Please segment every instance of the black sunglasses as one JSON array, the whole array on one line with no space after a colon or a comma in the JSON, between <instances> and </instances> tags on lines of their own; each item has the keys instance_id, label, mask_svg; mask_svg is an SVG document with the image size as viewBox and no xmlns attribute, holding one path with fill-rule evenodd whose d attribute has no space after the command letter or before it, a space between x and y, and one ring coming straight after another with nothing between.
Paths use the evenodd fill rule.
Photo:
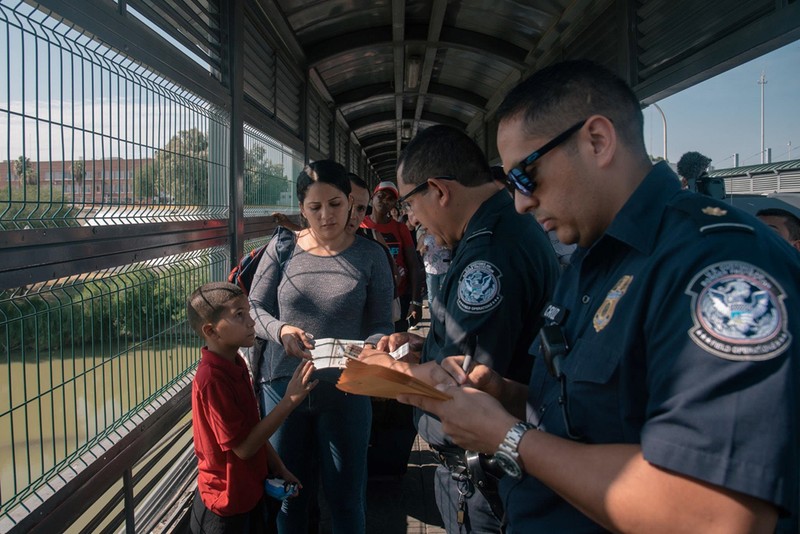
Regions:
<instances>
[{"instance_id":1,"label":"black sunglasses","mask_svg":"<svg viewBox=\"0 0 800 534\"><path fill-rule=\"evenodd\" d=\"M507 173L507 181L518 191L526 196L531 196L537 185L535 179L528 175L525 169L548 152L560 145L581 128L585 125L586 119L576 123L537 150L533 152Z\"/></svg>"},{"instance_id":2,"label":"black sunglasses","mask_svg":"<svg viewBox=\"0 0 800 534\"><path fill-rule=\"evenodd\" d=\"M453 176L436 176L429 178L424 181L416 186L409 192L398 199L398 206L405 211L412 209L407 201L410 197L426 189L429 185L429 180L432 179L453 180L457 179Z\"/></svg>"}]
</instances>

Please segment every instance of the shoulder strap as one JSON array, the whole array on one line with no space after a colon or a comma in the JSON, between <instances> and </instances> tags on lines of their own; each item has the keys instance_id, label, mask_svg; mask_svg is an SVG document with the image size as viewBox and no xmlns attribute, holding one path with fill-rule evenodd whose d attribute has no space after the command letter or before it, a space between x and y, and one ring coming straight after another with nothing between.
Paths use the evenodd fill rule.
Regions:
<instances>
[{"instance_id":1,"label":"shoulder strap","mask_svg":"<svg viewBox=\"0 0 800 534\"><path fill-rule=\"evenodd\" d=\"M282 276L286 264L292 256L296 243L296 236L294 232L282 226L277 226L271 239L277 239L276 246L276 250L281 276Z\"/></svg>"}]
</instances>

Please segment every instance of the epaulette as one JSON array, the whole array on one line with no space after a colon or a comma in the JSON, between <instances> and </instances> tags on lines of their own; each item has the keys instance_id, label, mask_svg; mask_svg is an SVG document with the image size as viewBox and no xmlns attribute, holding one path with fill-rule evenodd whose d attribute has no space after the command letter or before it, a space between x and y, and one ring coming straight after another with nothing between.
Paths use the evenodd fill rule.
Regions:
<instances>
[{"instance_id":1,"label":"epaulette","mask_svg":"<svg viewBox=\"0 0 800 534\"><path fill-rule=\"evenodd\" d=\"M464 239L466 243L474 239L483 237L488 239L493 235L493 231L487 228L482 228L472 233Z\"/></svg>"},{"instance_id":2,"label":"epaulette","mask_svg":"<svg viewBox=\"0 0 800 534\"><path fill-rule=\"evenodd\" d=\"M755 230L750 221L742 217L740 211L725 203L705 196L685 193L676 195L668 204L671 208L686 215L695 222L701 234L708 234L717 232L738 231L754 234Z\"/></svg>"}]
</instances>

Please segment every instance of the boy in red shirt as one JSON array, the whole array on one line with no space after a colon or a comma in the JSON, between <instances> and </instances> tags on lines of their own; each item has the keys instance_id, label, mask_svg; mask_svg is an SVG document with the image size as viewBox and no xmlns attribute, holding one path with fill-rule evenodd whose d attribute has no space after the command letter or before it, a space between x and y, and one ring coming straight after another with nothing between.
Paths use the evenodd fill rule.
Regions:
<instances>
[{"instance_id":1,"label":"boy in red shirt","mask_svg":"<svg viewBox=\"0 0 800 534\"><path fill-rule=\"evenodd\" d=\"M198 460L198 488L194 498L191 520L191 532L224 533L266 532L267 524L264 482L269 472L286 481L300 484L294 475L288 471L268 440L277 428L318 382L309 380L315 368L310 361L298 366L280 403L264 419L260 419L255 395L245 362L238 352L239 348L254 345L254 320L250 316L248 298L238 286L224 281L204 284L193 293L187 303L188 324L207 341L192 386L192 414L195 452Z\"/></svg>"}]
</instances>

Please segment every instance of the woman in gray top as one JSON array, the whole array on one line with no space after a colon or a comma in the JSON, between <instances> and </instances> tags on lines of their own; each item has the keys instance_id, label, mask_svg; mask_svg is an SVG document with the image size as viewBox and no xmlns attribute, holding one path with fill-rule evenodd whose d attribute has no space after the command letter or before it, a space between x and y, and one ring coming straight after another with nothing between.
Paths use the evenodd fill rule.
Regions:
<instances>
[{"instance_id":1,"label":"woman in gray top","mask_svg":"<svg viewBox=\"0 0 800 534\"><path fill-rule=\"evenodd\" d=\"M275 242L270 243L258 267L249 296L257 336L270 340L260 364L259 388L262 411L267 414L282 398L289 379L302 358L309 358L310 338L359 339L374 344L383 336L392 333L391 308L393 281L380 245L352 235L346 229L352 203L350 182L343 167L332 161L325 160L309 164L297 178L297 194L301 212L308 222L308 228L299 232L293 252L282 267L279 261ZM286 465L305 485L298 496L285 501L277 520L280 533L307 532L309 496L316 493L316 481L321 478L324 494L330 507L333 533L363 533L365 529L366 460L371 418L371 404L368 398L344 393L335 388L336 373L323 370L316 373L322 380L304 403L295 410L272 437L271 442Z\"/></svg>"}]
</instances>

